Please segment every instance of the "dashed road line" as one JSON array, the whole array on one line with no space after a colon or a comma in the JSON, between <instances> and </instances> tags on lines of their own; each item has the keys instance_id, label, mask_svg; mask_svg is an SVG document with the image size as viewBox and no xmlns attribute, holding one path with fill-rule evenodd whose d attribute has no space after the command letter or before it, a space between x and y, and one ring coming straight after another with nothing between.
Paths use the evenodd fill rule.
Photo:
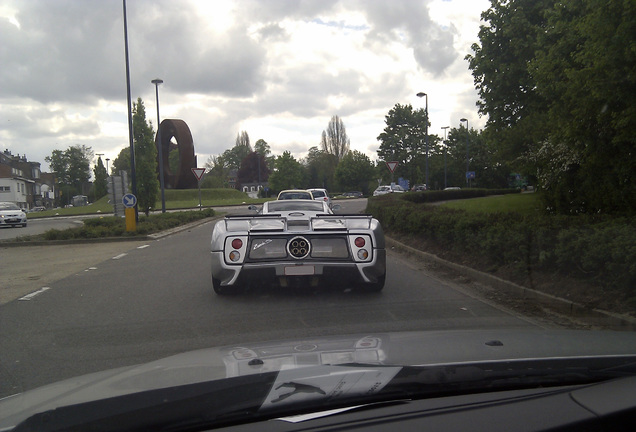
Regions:
<instances>
[{"instance_id":1,"label":"dashed road line","mask_svg":"<svg viewBox=\"0 0 636 432\"><path fill-rule=\"evenodd\" d=\"M35 297L36 296L50 289L50 287L42 287L40 290L33 292L18 299L20 301L29 301Z\"/></svg>"},{"instance_id":2,"label":"dashed road line","mask_svg":"<svg viewBox=\"0 0 636 432\"><path fill-rule=\"evenodd\" d=\"M120 259L126 256L128 254L126 253L122 253L118 255L113 257L113 258L111 259L116 260Z\"/></svg>"},{"instance_id":3,"label":"dashed road line","mask_svg":"<svg viewBox=\"0 0 636 432\"><path fill-rule=\"evenodd\" d=\"M147 243L146 245L138 246L137 249L143 249L149 247L149 246Z\"/></svg>"}]
</instances>

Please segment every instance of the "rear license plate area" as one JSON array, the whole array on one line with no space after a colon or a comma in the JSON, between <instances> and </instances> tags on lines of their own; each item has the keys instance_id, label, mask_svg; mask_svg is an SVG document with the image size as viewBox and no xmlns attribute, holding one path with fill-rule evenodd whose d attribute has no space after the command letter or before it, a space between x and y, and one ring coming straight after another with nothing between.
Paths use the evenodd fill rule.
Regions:
<instances>
[{"instance_id":1,"label":"rear license plate area","mask_svg":"<svg viewBox=\"0 0 636 432\"><path fill-rule=\"evenodd\" d=\"M315 268L312 264L311 266L304 265L302 266L286 266L284 272L286 276L306 276L315 274Z\"/></svg>"}]
</instances>

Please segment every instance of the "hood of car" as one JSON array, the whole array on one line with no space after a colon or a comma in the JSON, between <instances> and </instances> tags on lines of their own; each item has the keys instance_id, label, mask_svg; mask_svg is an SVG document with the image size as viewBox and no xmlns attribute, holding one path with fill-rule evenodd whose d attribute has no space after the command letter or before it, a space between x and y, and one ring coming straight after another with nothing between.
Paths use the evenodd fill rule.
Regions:
<instances>
[{"instance_id":1,"label":"hood of car","mask_svg":"<svg viewBox=\"0 0 636 432\"><path fill-rule=\"evenodd\" d=\"M66 406L152 390L239 377L258 379L262 374L294 371L295 376L310 375L317 367L353 364L395 366L451 365L496 361L500 362L516 360L632 355L636 354L636 335L630 332L514 330L475 330L390 333L376 333L251 343L205 349L183 353L144 364L109 370L62 381L0 400L0 430L14 426L34 414Z\"/></svg>"},{"instance_id":2,"label":"hood of car","mask_svg":"<svg viewBox=\"0 0 636 432\"><path fill-rule=\"evenodd\" d=\"M18 209L14 210L6 210L0 209L0 216L9 217L21 217L25 215L23 211Z\"/></svg>"}]
</instances>

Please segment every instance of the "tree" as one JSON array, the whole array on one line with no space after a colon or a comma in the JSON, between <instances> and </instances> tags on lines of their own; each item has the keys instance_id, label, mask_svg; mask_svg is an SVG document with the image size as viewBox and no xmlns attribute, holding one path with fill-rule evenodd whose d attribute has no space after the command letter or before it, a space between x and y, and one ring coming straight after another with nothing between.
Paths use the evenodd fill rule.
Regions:
<instances>
[{"instance_id":1,"label":"tree","mask_svg":"<svg viewBox=\"0 0 636 432\"><path fill-rule=\"evenodd\" d=\"M477 104L480 113L487 115L486 132L490 140L496 143L500 158L515 162L517 166L526 166L528 170L534 169L531 155L544 134L547 125L546 102L538 92L531 72L528 68L528 64L534 57L539 45L538 37L546 28L545 12L554 5L555 0L512 0L508 1L492 0L492 8L482 13L482 19L486 24L480 27L479 36L480 44L472 44L473 55L466 56L474 78L475 86L479 93L480 99Z\"/></svg>"},{"instance_id":2,"label":"tree","mask_svg":"<svg viewBox=\"0 0 636 432\"><path fill-rule=\"evenodd\" d=\"M243 131L238 133L236 138L235 145L231 149L227 149L222 155L225 162L229 167L231 169L239 169L243 160L253 151L250 144L250 140L247 132Z\"/></svg>"},{"instance_id":3,"label":"tree","mask_svg":"<svg viewBox=\"0 0 636 432\"><path fill-rule=\"evenodd\" d=\"M227 180L230 168L226 163L222 155L217 156L210 156L204 166L206 169L206 175L201 184L201 188L221 188L228 187L228 183Z\"/></svg>"},{"instance_id":4,"label":"tree","mask_svg":"<svg viewBox=\"0 0 636 432\"><path fill-rule=\"evenodd\" d=\"M378 154L383 161L398 161L398 166L395 175L411 179L418 177L419 164L425 161L425 128L428 121L425 109L414 110L412 106L396 104L389 112L385 118L386 128L377 138L381 143ZM431 136L429 140L429 158L431 151Z\"/></svg>"},{"instance_id":5,"label":"tree","mask_svg":"<svg viewBox=\"0 0 636 432\"><path fill-rule=\"evenodd\" d=\"M348 152L342 159L335 170L335 178L343 189L361 190L366 195L369 191L369 183L375 178L375 171L374 166L368 156L356 150Z\"/></svg>"},{"instance_id":6,"label":"tree","mask_svg":"<svg viewBox=\"0 0 636 432\"><path fill-rule=\"evenodd\" d=\"M574 213L623 212L632 213L636 212L636 140L633 135L636 127L636 52L634 48L634 36L636 32L636 4L632 1L612 1L581 0L574 2L560 3L546 14L548 24L546 30L539 37L540 48L530 65L537 90L549 103L548 115L551 127L538 152L539 176L548 206L560 212Z\"/></svg>"},{"instance_id":7,"label":"tree","mask_svg":"<svg viewBox=\"0 0 636 432\"><path fill-rule=\"evenodd\" d=\"M307 172L309 185L313 187L318 187L328 189L333 189L335 185L334 182L334 175L336 167L338 164L338 158L334 155L321 150L314 146L309 149L308 155L304 162Z\"/></svg>"},{"instance_id":8,"label":"tree","mask_svg":"<svg viewBox=\"0 0 636 432\"><path fill-rule=\"evenodd\" d=\"M61 188L63 194L62 199L62 203L71 203L71 196L83 192L83 186L87 184L90 178L90 162L93 158L93 151L90 147L75 145L77 146L71 146L66 150L54 150L50 156L45 157L45 161L50 165L51 169L56 175L57 181Z\"/></svg>"},{"instance_id":9,"label":"tree","mask_svg":"<svg viewBox=\"0 0 636 432\"><path fill-rule=\"evenodd\" d=\"M323 130L321 138L321 147L324 152L334 155L339 161L349 151L350 145L350 141L347 135L343 121L336 115L333 115L329 123L326 132Z\"/></svg>"},{"instance_id":10,"label":"tree","mask_svg":"<svg viewBox=\"0 0 636 432\"><path fill-rule=\"evenodd\" d=\"M282 155L277 157L274 172L271 173L269 177L269 184L271 189L275 191L280 191L285 189L300 188L304 188L306 185L306 173L304 168L301 163L294 158L289 151L285 151Z\"/></svg>"},{"instance_id":11,"label":"tree","mask_svg":"<svg viewBox=\"0 0 636 432\"><path fill-rule=\"evenodd\" d=\"M112 172L112 175L119 176L122 171L124 171L128 174L128 178L130 178L130 171L131 167L130 160L130 151L129 147L125 147L127 148L122 149L116 158L113 160L111 172Z\"/></svg>"},{"instance_id":12,"label":"tree","mask_svg":"<svg viewBox=\"0 0 636 432\"><path fill-rule=\"evenodd\" d=\"M269 167L272 167L275 161L275 156L272 155L270 146L267 142L262 139L258 139L254 146L254 151L262 155L265 159Z\"/></svg>"},{"instance_id":13,"label":"tree","mask_svg":"<svg viewBox=\"0 0 636 432\"><path fill-rule=\"evenodd\" d=\"M270 172L264 156L256 152L252 152L248 156L244 158L238 171L237 176L238 187L248 183L267 182Z\"/></svg>"},{"instance_id":14,"label":"tree","mask_svg":"<svg viewBox=\"0 0 636 432\"><path fill-rule=\"evenodd\" d=\"M107 179L108 175L105 167L100 156L97 162L93 169L94 176L93 189L92 191L93 195L93 200L95 201L101 198L107 194Z\"/></svg>"},{"instance_id":15,"label":"tree","mask_svg":"<svg viewBox=\"0 0 636 432\"><path fill-rule=\"evenodd\" d=\"M133 104L133 139L135 151L135 160L136 172L138 209L149 215L150 210L154 208L159 194L159 182L157 174L157 153L152 125L146 122L145 108L142 99L138 98L137 102Z\"/></svg>"},{"instance_id":16,"label":"tree","mask_svg":"<svg viewBox=\"0 0 636 432\"><path fill-rule=\"evenodd\" d=\"M548 207L562 213L636 212L636 195L633 188L636 183L636 140L632 137L636 123L636 59L633 42L636 31L636 15L633 1L615 0L579 0L570 2L523 0L493 1L491 8L481 16L488 23L480 29L480 44L473 46L474 55L468 57L480 98L480 111L489 116L484 135L502 161L516 168L522 165L527 174L536 175Z\"/></svg>"}]
</instances>

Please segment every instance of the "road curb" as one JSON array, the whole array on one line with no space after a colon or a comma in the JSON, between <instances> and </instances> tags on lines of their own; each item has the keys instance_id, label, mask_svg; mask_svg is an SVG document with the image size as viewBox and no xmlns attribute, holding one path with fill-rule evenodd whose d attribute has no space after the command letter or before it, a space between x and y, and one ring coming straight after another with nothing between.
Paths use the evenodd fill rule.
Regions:
<instances>
[{"instance_id":1,"label":"road curb","mask_svg":"<svg viewBox=\"0 0 636 432\"><path fill-rule=\"evenodd\" d=\"M519 299L533 302L538 305L549 309L557 313L576 319L583 320L587 323L596 326L609 327L626 330L636 330L636 318L603 310L590 308L578 303L522 286L481 271L442 259L436 255L413 248L386 236L387 247L403 251L414 255L424 260L454 271L473 280L495 288L499 291Z\"/></svg>"}]
</instances>

